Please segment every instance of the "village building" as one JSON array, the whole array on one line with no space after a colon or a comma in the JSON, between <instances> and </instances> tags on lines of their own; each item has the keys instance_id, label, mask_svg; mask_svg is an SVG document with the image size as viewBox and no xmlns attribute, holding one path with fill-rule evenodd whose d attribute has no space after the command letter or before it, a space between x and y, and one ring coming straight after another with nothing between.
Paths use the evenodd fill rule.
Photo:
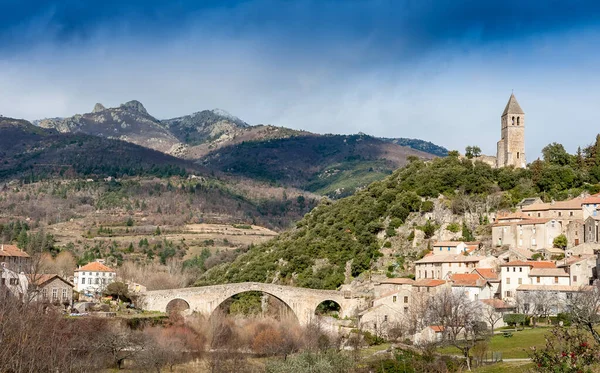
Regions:
<instances>
[{"instance_id":1,"label":"village building","mask_svg":"<svg viewBox=\"0 0 600 373\"><path fill-rule=\"evenodd\" d=\"M15 245L10 245L0 244L0 263L4 263L5 268L7 268L18 273L22 272L27 273L31 270L32 262L31 257L25 252L21 250Z\"/></svg>"},{"instance_id":2,"label":"village building","mask_svg":"<svg viewBox=\"0 0 600 373\"><path fill-rule=\"evenodd\" d=\"M90 263L75 270L74 277L75 290L86 295L100 295L107 285L115 281L116 277L116 271L97 261Z\"/></svg>"},{"instance_id":3,"label":"village building","mask_svg":"<svg viewBox=\"0 0 600 373\"><path fill-rule=\"evenodd\" d=\"M572 299L573 294L581 291L591 289L590 285L586 287L569 285L539 285L525 284L519 286L517 290L517 297L524 300L523 309L528 310L534 306L528 302L529 296L536 292L549 292L548 296L544 297L544 300L550 304L546 304L550 311L550 316L555 315L559 313L568 311L568 302Z\"/></svg>"},{"instance_id":4,"label":"village building","mask_svg":"<svg viewBox=\"0 0 600 373\"><path fill-rule=\"evenodd\" d=\"M464 274L451 274L449 283L450 282L453 292L460 294L466 297L471 301L476 301L482 299L489 299L493 297L493 290L491 284L484 278L476 272L472 273Z\"/></svg>"},{"instance_id":5,"label":"village building","mask_svg":"<svg viewBox=\"0 0 600 373\"><path fill-rule=\"evenodd\" d=\"M407 289L410 291L415 281L411 279L407 278L387 278L374 283L374 294L376 298L388 293Z\"/></svg>"},{"instance_id":6,"label":"village building","mask_svg":"<svg viewBox=\"0 0 600 373\"><path fill-rule=\"evenodd\" d=\"M572 256L557 262L557 267L565 270L569 276L569 284L573 286L589 285L597 278L596 265L597 256L593 255L582 255L580 256Z\"/></svg>"},{"instance_id":7,"label":"village building","mask_svg":"<svg viewBox=\"0 0 600 373\"><path fill-rule=\"evenodd\" d=\"M432 253L435 255L454 255L463 254L468 252L468 247L466 243L461 241L438 241L433 244L433 248Z\"/></svg>"},{"instance_id":8,"label":"village building","mask_svg":"<svg viewBox=\"0 0 600 373\"><path fill-rule=\"evenodd\" d=\"M500 286L502 299L511 300L516 296L516 290L520 285L527 284L531 284L530 272L534 268L538 269L545 268L556 268L556 266L553 262L543 261L514 261L512 262L504 263L500 265L501 271L500 275L501 277L501 282Z\"/></svg>"},{"instance_id":9,"label":"village building","mask_svg":"<svg viewBox=\"0 0 600 373\"><path fill-rule=\"evenodd\" d=\"M16 297L21 300L24 300L28 290L28 280L26 275L21 272L19 273L11 269L3 263L0 263L0 290L5 290L9 292L12 296Z\"/></svg>"},{"instance_id":10,"label":"village building","mask_svg":"<svg viewBox=\"0 0 600 373\"><path fill-rule=\"evenodd\" d=\"M536 219L521 220L517 222L495 223L492 227L492 243L498 247L506 245L510 247L522 248L535 251L548 247L552 247L554 239L562 233L562 226L557 220L548 218Z\"/></svg>"},{"instance_id":11,"label":"village building","mask_svg":"<svg viewBox=\"0 0 600 373\"><path fill-rule=\"evenodd\" d=\"M437 325L431 325L433 326L428 326L413 336L413 343L416 345L421 345L441 342L443 338L444 327Z\"/></svg>"},{"instance_id":12,"label":"village building","mask_svg":"<svg viewBox=\"0 0 600 373\"><path fill-rule=\"evenodd\" d=\"M491 288L490 291L491 294L490 298L501 298L500 290L501 280L499 275L499 271L495 268L476 268L470 273L476 273L487 281Z\"/></svg>"},{"instance_id":13,"label":"village building","mask_svg":"<svg viewBox=\"0 0 600 373\"><path fill-rule=\"evenodd\" d=\"M581 206L583 215L582 219L586 219L589 217L593 217L600 216L598 212L600 208L600 193L597 193L586 198L582 201Z\"/></svg>"},{"instance_id":14,"label":"village building","mask_svg":"<svg viewBox=\"0 0 600 373\"><path fill-rule=\"evenodd\" d=\"M65 306L72 304L73 298L73 291L74 285L57 274L43 274L41 275L29 275L29 291L33 296L33 300Z\"/></svg>"},{"instance_id":15,"label":"village building","mask_svg":"<svg viewBox=\"0 0 600 373\"><path fill-rule=\"evenodd\" d=\"M584 222L584 243L600 243L599 229L600 221L600 216L589 216Z\"/></svg>"},{"instance_id":16,"label":"village building","mask_svg":"<svg viewBox=\"0 0 600 373\"><path fill-rule=\"evenodd\" d=\"M448 279L450 274L459 273L469 273L475 268L479 266L480 262L485 261L489 261L487 258L479 256L469 256L461 254L456 255L429 255L415 262L415 280L426 279L435 279L444 280Z\"/></svg>"}]
</instances>

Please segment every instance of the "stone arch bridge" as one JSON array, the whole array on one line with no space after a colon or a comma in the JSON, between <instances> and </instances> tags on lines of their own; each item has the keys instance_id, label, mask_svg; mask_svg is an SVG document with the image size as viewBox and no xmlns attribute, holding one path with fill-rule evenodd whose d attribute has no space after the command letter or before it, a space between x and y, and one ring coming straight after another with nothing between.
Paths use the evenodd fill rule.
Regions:
<instances>
[{"instance_id":1,"label":"stone arch bridge","mask_svg":"<svg viewBox=\"0 0 600 373\"><path fill-rule=\"evenodd\" d=\"M218 285L153 291L147 291L143 298L143 309L152 311L166 312L170 302L177 300L183 300L188 304L191 311L210 316L224 301L233 296L247 291L259 291L273 296L284 302L294 313L301 325L307 325L314 317L316 308L322 301L335 301L341 307L340 317L350 317L354 316L359 306L360 299L351 298L349 293L332 290L319 290L272 284L251 282Z\"/></svg>"}]
</instances>

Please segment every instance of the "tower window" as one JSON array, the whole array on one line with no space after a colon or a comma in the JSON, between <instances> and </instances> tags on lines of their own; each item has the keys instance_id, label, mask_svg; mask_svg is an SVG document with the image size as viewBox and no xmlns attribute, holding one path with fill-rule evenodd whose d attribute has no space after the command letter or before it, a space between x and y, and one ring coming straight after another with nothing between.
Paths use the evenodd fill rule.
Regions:
<instances>
[{"instance_id":1,"label":"tower window","mask_svg":"<svg viewBox=\"0 0 600 373\"><path fill-rule=\"evenodd\" d=\"M520 152L517 152L517 159L521 158L520 157Z\"/></svg>"},{"instance_id":2,"label":"tower window","mask_svg":"<svg viewBox=\"0 0 600 373\"><path fill-rule=\"evenodd\" d=\"M521 125L520 124L520 117L517 117L517 126Z\"/></svg>"},{"instance_id":3,"label":"tower window","mask_svg":"<svg viewBox=\"0 0 600 373\"><path fill-rule=\"evenodd\" d=\"M515 123L515 118L513 115L512 120L512 124L514 127Z\"/></svg>"}]
</instances>

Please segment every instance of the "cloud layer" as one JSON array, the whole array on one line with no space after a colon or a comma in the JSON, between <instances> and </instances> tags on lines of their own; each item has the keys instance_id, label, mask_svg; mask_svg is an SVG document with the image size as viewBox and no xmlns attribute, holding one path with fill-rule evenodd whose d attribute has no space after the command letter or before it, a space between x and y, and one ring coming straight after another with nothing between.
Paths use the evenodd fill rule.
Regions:
<instances>
[{"instance_id":1,"label":"cloud layer","mask_svg":"<svg viewBox=\"0 0 600 373\"><path fill-rule=\"evenodd\" d=\"M365 133L390 137L418 137L458 150L475 143L492 155L499 136L499 116L513 88L527 115L527 154L531 161L549 141L562 141L570 151L593 140L596 133L599 71L600 3L592 1L567 2L382 0L376 1L273 1L78 1L44 2L8 0L0 5L0 114L31 119L89 112L96 101L112 107L131 99L139 99L153 115L163 119L209 108L223 108L251 123L268 123L326 133Z\"/></svg>"}]
</instances>

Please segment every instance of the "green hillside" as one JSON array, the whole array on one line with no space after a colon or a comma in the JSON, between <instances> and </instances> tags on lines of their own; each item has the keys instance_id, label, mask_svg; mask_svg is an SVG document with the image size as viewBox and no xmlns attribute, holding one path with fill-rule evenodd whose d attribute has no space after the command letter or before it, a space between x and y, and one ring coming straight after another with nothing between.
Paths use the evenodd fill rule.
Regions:
<instances>
[{"instance_id":1,"label":"green hillside","mask_svg":"<svg viewBox=\"0 0 600 373\"><path fill-rule=\"evenodd\" d=\"M461 214L470 206L487 203L488 211L512 207L523 198L538 195L547 200L562 199L579 194L585 190L595 192L599 190L600 153L595 152L600 148L600 138L596 145L588 147L580 156L567 155L562 147L553 144L543 150L547 160L534 162L526 169L492 169L488 164L458 158L457 152L451 152L449 157L436 159L426 162L415 159L383 180L375 182L352 196L333 202L324 202L304 217L293 229L262 245L254 247L231 263L214 268L199 280L197 284L206 284L249 281L267 282L276 281L303 287L333 289L345 282L346 274L356 276L371 268L385 242L396 234L395 229L404 224L410 213L421 214L433 209L433 200L443 195L451 212ZM495 194L494 204L485 198ZM384 239L378 239L377 234L385 231ZM485 216L481 216L481 224L486 224ZM433 220L428 225L434 226L438 223ZM426 232L430 227L419 227ZM351 273L345 273L348 264Z\"/></svg>"}]
</instances>

